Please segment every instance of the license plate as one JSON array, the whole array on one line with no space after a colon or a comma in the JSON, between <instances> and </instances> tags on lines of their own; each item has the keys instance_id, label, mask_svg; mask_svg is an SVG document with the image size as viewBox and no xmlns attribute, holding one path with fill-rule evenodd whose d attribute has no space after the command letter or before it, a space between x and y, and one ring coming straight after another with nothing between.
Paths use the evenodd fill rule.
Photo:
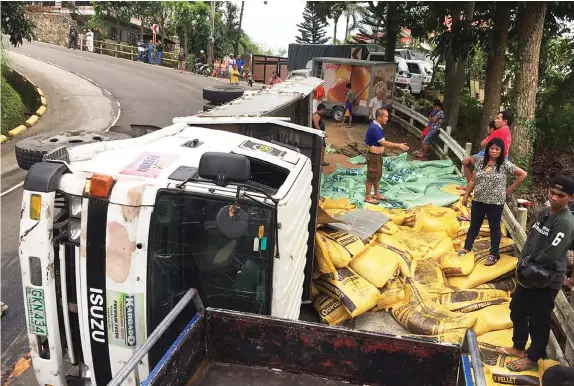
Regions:
<instances>
[{"instance_id":1,"label":"license plate","mask_svg":"<svg viewBox=\"0 0 574 386\"><path fill-rule=\"evenodd\" d=\"M46 336L48 335L46 316L46 312L44 296L44 291L41 289L26 287L26 294L29 319L29 328L30 332L37 335Z\"/></svg>"}]
</instances>

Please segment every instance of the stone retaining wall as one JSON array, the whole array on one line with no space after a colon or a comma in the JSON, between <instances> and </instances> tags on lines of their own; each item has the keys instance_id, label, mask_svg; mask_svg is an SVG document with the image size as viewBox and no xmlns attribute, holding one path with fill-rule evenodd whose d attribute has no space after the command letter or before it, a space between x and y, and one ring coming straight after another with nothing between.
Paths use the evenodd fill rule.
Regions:
<instances>
[{"instance_id":1,"label":"stone retaining wall","mask_svg":"<svg viewBox=\"0 0 574 386\"><path fill-rule=\"evenodd\" d=\"M36 31L37 40L42 42L64 46L68 46L68 35L70 27L72 24L73 20L70 14L59 14L43 12L27 12L27 16L31 18L35 22L37 27Z\"/></svg>"}]
</instances>

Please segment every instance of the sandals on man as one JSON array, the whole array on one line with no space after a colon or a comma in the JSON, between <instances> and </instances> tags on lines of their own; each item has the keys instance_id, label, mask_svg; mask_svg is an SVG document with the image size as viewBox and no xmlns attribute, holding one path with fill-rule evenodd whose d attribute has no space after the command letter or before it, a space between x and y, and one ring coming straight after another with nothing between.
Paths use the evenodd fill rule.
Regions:
<instances>
[{"instance_id":1,"label":"sandals on man","mask_svg":"<svg viewBox=\"0 0 574 386\"><path fill-rule=\"evenodd\" d=\"M499 256L489 255L488 255L486 260L484 264L486 266L491 266L497 263L500 258Z\"/></svg>"},{"instance_id":2,"label":"sandals on man","mask_svg":"<svg viewBox=\"0 0 574 386\"><path fill-rule=\"evenodd\" d=\"M500 347L495 350L497 352L496 353L508 356L516 357L520 358L524 358L526 357L526 353L524 351L520 351L520 355L516 355L516 353L514 353L510 350L516 350L510 347Z\"/></svg>"},{"instance_id":3,"label":"sandals on man","mask_svg":"<svg viewBox=\"0 0 574 386\"><path fill-rule=\"evenodd\" d=\"M365 198L364 202L371 203L369 204L377 205L379 204L379 200L378 200L374 198L368 198L370 199Z\"/></svg>"},{"instance_id":4,"label":"sandals on man","mask_svg":"<svg viewBox=\"0 0 574 386\"><path fill-rule=\"evenodd\" d=\"M458 257L462 257L466 255L466 254L470 252L464 249L461 249L458 253Z\"/></svg>"},{"instance_id":5,"label":"sandals on man","mask_svg":"<svg viewBox=\"0 0 574 386\"><path fill-rule=\"evenodd\" d=\"M538 364L534 362L531 361L525 357L526 358L522 358L506 363L506 367L510 370L515 372L532 371L538 371Z\"/></svg>"}]
</instances>

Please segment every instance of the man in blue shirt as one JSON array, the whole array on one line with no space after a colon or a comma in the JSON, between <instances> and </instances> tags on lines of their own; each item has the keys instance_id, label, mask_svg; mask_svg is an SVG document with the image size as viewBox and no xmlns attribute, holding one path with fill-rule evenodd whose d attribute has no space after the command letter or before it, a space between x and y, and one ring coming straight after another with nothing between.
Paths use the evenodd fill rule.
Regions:
<instances>
[{"instance_id":1,"label":"man in blue shirt","mask_svg":"<svg viewBox=\"0 0 574 386\"><path fill-rule=\"evenodd\" d=\"M410 150L406 143L394 143L385 140L383 127L387 122L389 118L388 110L384 108L377 109L375 119L369 124L365 138L365 143L368 147L367 162L367 168L366 189L365 202L377 205L380 200L384 200L384 197L380 195L379 185L382 174L382 168L383 164L382 159L385 147L396 148L400 149L404 151ZM375 196L371 198L371 190L374 185Z\"/></svg>"}]
</instances>

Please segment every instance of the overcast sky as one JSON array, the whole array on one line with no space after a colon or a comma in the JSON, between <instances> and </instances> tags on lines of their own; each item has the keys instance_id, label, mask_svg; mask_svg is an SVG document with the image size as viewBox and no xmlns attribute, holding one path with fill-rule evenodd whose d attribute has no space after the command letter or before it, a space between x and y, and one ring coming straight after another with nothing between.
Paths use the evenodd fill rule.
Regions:
<instances>
[{"instance_id":1,"label":"overcast sky","mask_svg":"<svg viewBox=\"0 0 574 386\"><path fill-rule=\"evenodd\" d=\"M303 21L302 15L305 5L305 1L295 0L284 1L280 0L268 0L266 6L262 0L249 0L245 2L242 27L254 42L269 48L276 50L282 47L287 48L289 43L295 43L295 38L298 33L297 25ZM343 37L345 26L345 18L344 16L339 19L337 36L340 41ZM332 38L333 34L333 26L330 24L327 28L327 36ZM237 4L240 9L241 1L234 0L233 3Z\"/></svg>"}]
</instances>

